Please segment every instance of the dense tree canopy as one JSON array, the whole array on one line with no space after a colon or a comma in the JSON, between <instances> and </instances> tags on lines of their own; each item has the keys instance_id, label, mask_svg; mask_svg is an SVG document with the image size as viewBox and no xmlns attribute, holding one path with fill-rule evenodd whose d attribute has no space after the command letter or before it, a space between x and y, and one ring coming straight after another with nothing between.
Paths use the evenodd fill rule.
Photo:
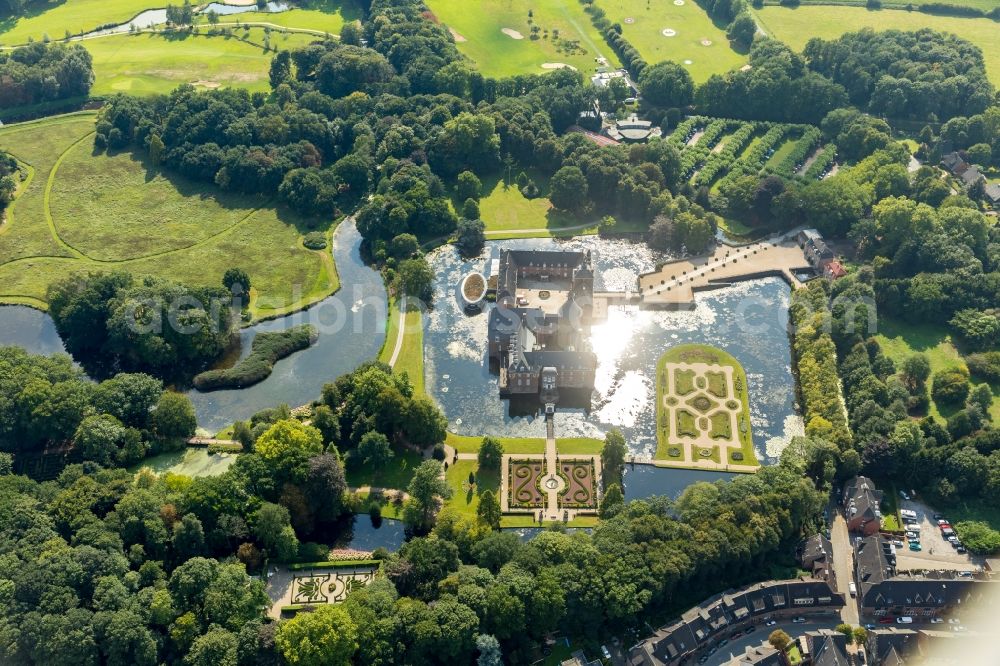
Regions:
<instances>
[{"instance_id":1,"label":"dense tree canopy","mask_svg":"<svg viewBox=\"0 0 1000 666\"><path fill-rule=\"evenodd\" d=\"M71 45L34 43L9 51L0 51L0 108L9 108L69 98L86 98L94 81L91 54L80 44Z\"/></svg>"}]
</instances>

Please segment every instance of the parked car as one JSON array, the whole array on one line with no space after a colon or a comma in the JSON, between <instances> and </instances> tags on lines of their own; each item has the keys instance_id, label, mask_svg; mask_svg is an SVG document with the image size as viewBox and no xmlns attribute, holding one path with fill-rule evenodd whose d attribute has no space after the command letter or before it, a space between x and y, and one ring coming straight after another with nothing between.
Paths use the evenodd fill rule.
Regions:
<instances>
[{"instance_id":1,"label":"parked car","mask_svg":"<svg viewBox=\"0 0 1000 666\"><path fill-rule=\"evenodd\" d=\"M956 539L952 540L949 539L950 543L951 543L952 547L957 549L963 545L960 540Z\"/></svg>"},{"instance_id":2,"label":"parked car","mask_svg":"<svg viewBox=\"0 0 1000 666\"><path fill-rule=\"evenodd\" d=\"M941 618L937 617L930 619L931 624L939 624L944 622L945 621Z\"/></svg>"},{"instance_id":3,"label":"parked car","mask_svg":"<svg viewBox=\"0 0 1000 666\"><path fill-rule=\"evenodd\" d=\"M922 549L921 544L918 542L911 542L909 545L909 549L912 551L921 551Z\"/></svg>"},{"instance_id":4,"label":"parked car","mask_svg":"<svg viewBox=\"0 0 1000 666\"><path fill-rule=\"evenodd\" d=\"M956 625L960 624L960 620L957 618L948 618L948 623L952 625Z\"/></svg>"},{"instance_id":5,"label":"parked car","mask_svg":"<svg viewBox=\"0 0 1000 666\"><path fill-rule=\"evenodd\" d=\"M934 515L933 513L933 519L936 521L940 521L944 520L944 516L943 515L939 513L935 513Z\"/></svg>"},{"instance_id":6,"label":"parked car","mask_svg":"<svg viewBox=\"0 0 1000 666\"><path fill-rule=\"evenodd\" d=\"M856 584L854 581L850 581L852 582L849 582L849 592L851 597L855 597L857 594L857 589Z\"/></svg>"},{"instance_id":7,"label":"parked car","mask_svg":"<svg viewBox=\"0 0 1000 666\"><path fill-rule=\"evenodd\" d=\"M956 548L956 552L960 554L965 554L968 552L966 548L964 546L960 545Z\"/></svg>"},{"instance_id":8,"label":"parked car","mask_svg":"<svg viewBox=\"0 0 1000 666\"><path fill-rule=\"evenodd\" d=\"M718 646L718 647L722 647L728 644L729 640L727 639L723 639L719 641Z\"/></svg>"},{"instance_id":9,"label":"parked car","mask_svg":"<svg viewBox=\"0 0 1000 666\"><path fill-rule=\"evenodd\" d=\"M954 544L955 543L959 542L959 541L958 537L954 535L951 535L947 537L948 541Z\"/></svg>"},{"instance_id":10,"label":"parked car","mask_svg":"<svg viewBox=\"0 0 1000 666\"><path fill-rule=\"evenodd\" d=\"M769 626L767 627L774 626L776 623L776 621L772 619L767 621L766 620L765 626Z\"/></svg>"},{"instance_id":11,"label":"parked car","mask_svg":"<svg viewBox=\"0 0 1000 666\"><path fill-rule=\"evenodd\" d=\"M867 623L864 625L866 629L874 629L878 626L875 624L871 623Z\"/></svg>"},{"instance_id":12,"label":"parked car","mask_svg":"<svg viewBox=\"0 0 1000 666\"><path fill-rule=\"evenodd\" d=\"M902 616L896 619L896 623L901 624L913 624L913 618L909 616Z\"/></svg>"},{"instance_id":13,"label":"parked car","mask_svg":"<svg viewBox=\"0 0 1000 666\"><path fill-rule=\"evenodd\" d=\"M890 542L892 545L898 548L902 548L904 545L903 541L898 539L895 539Z\"/></svg>"},{"instance_id":14,"label":"parked car","mask_svg":"<svg viewBox=\"0 0 1000 666\"><path fill-rule=\"evenodd\" d=\"M807 618L799 616L801 617L797 617L792 620L793 623L805 623Z\"/></svg>"},{"instance_id":15,"label":"parked car","mask_svg":"<svg viewBox=\"0 0 1000 666\"><path fill-rule=\"evenodd\" d=\"M608 649L605 645L601 645L601 650L602 656L606 659L611 659L611 655Z\"/></svg>"},{"instance_id":16,"label":"parked car","mask_svg":"<svg viewBox=\"0 0 1000 666\"><path fill-rule=\"evenodd\" d=\"M900 497L904 500L908 500L911 498L910 497L905 491L901 490L899 492Z\"/></svg>"},{"instance_id":17,"label":"parked car","mask_svg":"<svg viewBox=\"0 0 1000 666\"><path fill-rule=\"evenodd\" d=\"M883 616L878 619L878 623L881 624L892 624L894 621L894 617L890 616Z\"/></svg>"},{"instance_id":18,"label":"parked car","mask_svg":"<svg viewBox=\"0 0 1000 666\"><path fill-rule=\"evenodd\" d=\"M964 632L968 630L964 627L965 626L960 625L956 625L952 627L952 631L957 632Z\"/></svg>"},{"instance_id":19,"label":"parked car","mask_svg":"<svg viewBox=\"0 0 1000 666\"><path fill-rule=\"evenodd\" d=\"M751 625L746 629L744 633L747 635L754 633L757 629L756 625Z\"/></svg>"}]
</instances>

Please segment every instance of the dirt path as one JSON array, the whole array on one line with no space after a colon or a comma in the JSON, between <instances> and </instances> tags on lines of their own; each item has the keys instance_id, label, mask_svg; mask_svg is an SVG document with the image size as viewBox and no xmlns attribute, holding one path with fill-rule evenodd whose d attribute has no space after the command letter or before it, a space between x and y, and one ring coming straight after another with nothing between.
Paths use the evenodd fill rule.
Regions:
<instances>
[{"instance_id":1,"label":"dirt path","mask_svg":"<svg viewBox=\"0 0 1000 666\"><path fill-rule=\"evenodd\" d=\"M824 146L819 146L803 163L801 167L795 172L795 176L804 176L808 170L824 150Z\"/></svg>"},{"instance_id":2,"label":"dirt path","mask_svg":"<svg viewBox=\"0 0 1000 666\"><path fill-rule=\"evenodd\" d=\"M695 132L693 136L689 139L685 145L687 147L691 147L697 144L697 143L701 138L704 133L704 130L700 130Z\"/></svg>"},{"instance_id":3,"label":"dirt path","mask_svg":"<svg viewBox=\"0 0 1000 666\"><path fill-rule=\"evenodd\" d=\"M395 342L393 352L388 363L389 367L394 367L398 359L402 347L405 334L407 303L405 295L401 297L399 305L399 322L396 341Z\"/></svg>"},{"instance_id":4,"label":"dirt path","mask_svg":"<svg viewBox=\"0 0 1000 666\"><path fill-rule=\"evenodd\" d=\"M520 233L538 233L572 231L584 229L596 226L596 223L585 223L577 225L564 227L544 228L519 229L501 230L489 230L485 231L485 235L515 234Z\"/></svg>"}]
</instances>

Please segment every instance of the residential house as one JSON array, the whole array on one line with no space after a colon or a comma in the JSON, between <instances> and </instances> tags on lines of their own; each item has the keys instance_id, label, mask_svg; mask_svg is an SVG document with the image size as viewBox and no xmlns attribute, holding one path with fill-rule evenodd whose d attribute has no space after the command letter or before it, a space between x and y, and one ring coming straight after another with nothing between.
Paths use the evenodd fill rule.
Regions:
<instances>
[{"instance_id":1,"label":"residential house","mask_svg":"<svg viewBox=\"0 0 1000 666\"><path fill-rule=\"evenodd\" d=\"M912 629L891 626L869 630L866 646L870 660L874 664L890 666L900 666L906 663L906 658L914 653L918 647L918 632Z\"/></svg>"},{"instance_id":2,"label":"residential house","mask_svg":"<svg viewBox=\"0 0 1000 666\"><path fill-rule=\"evenodd\" d=\"M980 171L978 166L974 165L970 165L960 176L966 188L972 187L979 182L985 180L985 178Z\"/></svg>"},{"instance_id":3,"label":"residential house","mask_svg":"<svg viewBox=\"0 0 1000 666\"><path fill-rule=\"evenodd\" d=\"M761 644L756 646L747 646L743 655L734 656L725 666L785 666L785 659L781 652L765 641Z\"/></svg>"},{"instance_id":4,"label":"residential house","mask_svg":"<svg viewBox=\"0 0 1000 666\"><path fill-rule=\"evenodd\" d=\"M944 168L956 176L960 176L969 166L967 162L965 162L957 152L949 152L942 157L941 163Z\"/></svg>"},{"instance_id":5,"label":"residential house","mask_svg":"<svg viewBox=\"0 0 1000 666\"><path fill-rule=\"evenodd\" d=\"M845 635L829 629L822 629L817 631L806 632L800 642L802 649L803 661L814 666L852 666L847 651L848 641Z\"/></svg>"},{"instance_id":6,"label":"residential house","mask_svg":"<svg viewBox=\"0 0 1000 666\"><path fill-rule=\"evenodd\" d=\"M881 517L880 504L883 497L882 491L878 490L873 482L865 477L859 476L845 483L842 500L842 504L847 521L848 529L853 532L858 532L867 536L877 533L881 527Z\"/></svg>"},{"instance_id":7,"label":"residential house","mask_svg":"<svg viewBox=\"0 0 1000 666\"><path fill-rule=\"evenodd\" d=\"M964 574L953 570L898 572L894 546L878 535L862 539L855 547L855 578L862 615L895 617L906 616L923 619L949 615L970 604L987 604L992 607L1000 590L1000 579L994 580L987 573Z\"/></svg>"},{"instance_id":8,"label":"residential house","mask_svg":"<svg viewBox=\"0 0 1000 666\"><path fill-rule=\"evenodd\" d=\"M834 566L833 559L833 548L830 540L820 533L803 542L798 549L798 559L803 569L810 570L815 578L827 580L835 587L835 577L833 573Z\"/></svg>"},{"instance_id":9,"label":"residential house","mask_svg":"<svg viewBox=\"0 0 1000 666\"><path fill-rule=\"evenodd\" d=\"M993 206L1000 206L1000 183L992 183L986 185L984 189L985 197Z\"/></svg>"},{"instance_id":10,"label":"residential house","mask_svg":"<svg viewBox=\"0 0 1000 666\"><path fill-rule=\"evenodd\" d=\"M833 260L825 267L824 276L831 280L835 280L845 276L848 272L839 261Z\"/></svg>"},{"instance_id":11,"label":"residential house","mask_svg":"<svg viewBox=\"0 0 1000 666\"><path fill-rule=\"evenodd\" d=\"M818 230L814 229L805 229L798 233L796 239L798 244L802 248L806 258L810 265L817 273L824 274L830 263L834 261L835 255L823 239Z\"/></svg>"},{"instance_id":12,"label":"residential house","mask_svg":"<svg viewBox=\"0 0 1000 666\"><path fill-rule=\"evenodd\" d=\"M802 615L837 615L845 604L844 596L837 593L827 580L803 576L799 579L764 582L714 596L684 613L678 620L657 630L653 635L632 648L629 653L629 663L635 666L676 666L703 649L744 630L747 626L766 619L785 619Z\"/></svg>"},{"instance_id":13,"label":"residential house","mask_svg":"<svg viewBox=\"0 0 1000 666\"><path fill-rule=\"evenodd\" d=\"M571 653L571 658L561 661L561 666L603 666L602 662L598 659L588 660L583 650L578 650Z\"/></svg>"}]
</instances>

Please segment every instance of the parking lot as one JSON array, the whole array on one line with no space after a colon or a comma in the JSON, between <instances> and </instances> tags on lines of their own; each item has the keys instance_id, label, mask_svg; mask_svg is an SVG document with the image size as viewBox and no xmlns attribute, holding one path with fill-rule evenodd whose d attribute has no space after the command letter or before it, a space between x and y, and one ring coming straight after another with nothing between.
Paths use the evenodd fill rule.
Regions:
<instances>
[{"instance_id":1,"label":"parking lot","mask_svg":"<svg viewBox=\"0 0 1000 666\"><path fill-rule=\"evenodd\" d=\"M960 554L942 535L937 523L933 516L936 512L931 508L919 501L911 499L907 500L900 499L898 508L915 511L920 529L921 551L911 551L908 542L904 542L904 547L897 550L897 570L905 570L927 568L934 568L958 570L977 570L981 564L978 558L965 554Z\"/></svg>"}]
</instances>

